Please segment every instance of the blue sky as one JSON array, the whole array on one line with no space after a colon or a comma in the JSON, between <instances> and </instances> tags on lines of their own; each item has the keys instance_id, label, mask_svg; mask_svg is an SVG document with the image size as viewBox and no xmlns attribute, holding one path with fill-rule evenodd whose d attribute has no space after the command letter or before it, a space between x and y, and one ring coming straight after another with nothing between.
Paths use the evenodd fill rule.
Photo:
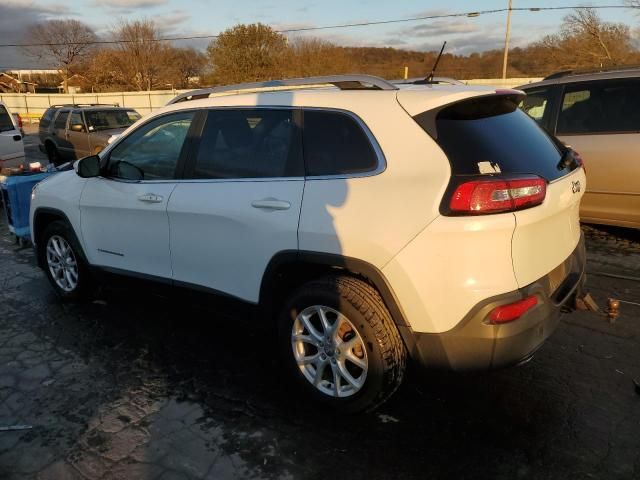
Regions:
<instances>
[{"instance_id":1,"label":"blue sky","mask_svg":"<svg viewBox=\"0 0 640 480\"><path fill-rule=\"evenodd\" d=\"M122 19L152 18L165 36L215 34L238 23L263 22L277 29L329 25L345 23L397 19L434 14L454 13L507 7L507 0L485 0L481 1L443 0L326 0L320 1L280 0L67 0L62 3L58 0L0 0L0 43L20 40L21 33L29 22L54 18L76 18L89 24L100 34L106 35L109 28ZM477 17L434 20L387 25L310 32L302 35L323 38L344 45L386 46L420 50L435 50L444 40L448 40L448 51L461 54L502 47L506 17L504 13ZM512 45L525 45L557 30L567 12L516 12L513 16ZM580 1L574 0L514 0L514 7L532 7L586 5L622 4L623 0ZM29 62L16 49L0 48L0 68L26 66ZM606 20L626 22L633 27L640 26L640 17L623 10L603 10L600 15ZM199 48L205 47L207 41L189 42Z\"/></svg>"}]
</instances>

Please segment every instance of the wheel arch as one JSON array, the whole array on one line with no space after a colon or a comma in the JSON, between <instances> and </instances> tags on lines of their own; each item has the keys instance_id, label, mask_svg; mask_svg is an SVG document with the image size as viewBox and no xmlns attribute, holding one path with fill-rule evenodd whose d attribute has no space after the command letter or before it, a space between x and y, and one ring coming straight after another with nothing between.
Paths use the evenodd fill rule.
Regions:
<instances>
[{"instance_id":1,"label":"wheel arch","mask_svg":"<svg viewBox=\"0 0 640 480\"><path fill-rule=\"evenodd\" d=\"M340 255L309 251L298 251L292 250L280 252L273 256L266 268L261 284L259 300L260 307L266 315L272 318L292 289L302 284L325 275L336 274L346 274L362 279L377 289L390 313L395 324L399 327L409 327L409 324L391 287L383 274L377 267L363 260Z\"/></svg>"},{"instance_id":2,"label":"wheel arch","mask_svg":"<svg viewBox=\"0 0 640 480\"><path fill-rule=\"evenodd\" d=\"M38 207L33 214L33 227L32 238L36 246L39 244L43 234L49 224L55 221L62 221L67 224L76 238L77 241L78 237L68 216L62 211L57 209L45 207ZM44 269L44 260L37 249L36 255L38 266ZM83 251L80 242L78 241L78 245L80 245L81 255L86 258Z\"/></svg>"}]
</instances>

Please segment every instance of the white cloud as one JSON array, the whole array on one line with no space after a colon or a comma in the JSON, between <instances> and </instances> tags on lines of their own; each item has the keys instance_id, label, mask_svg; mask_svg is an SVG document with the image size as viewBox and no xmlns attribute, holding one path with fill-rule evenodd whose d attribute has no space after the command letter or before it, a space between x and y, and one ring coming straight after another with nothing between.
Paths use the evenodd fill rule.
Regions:
<instances>
[{"instance_id":1,"label":"white cloud","mask_svg":"<svg viewBox=\"0 0 640 480\"><path fill-rule=\"evenodd\" d=\"M168 3L168 0L98 0L94 1L94 5L104 7L116 9L132 9L148 7L152 7L164 5Z\"/></svg>"}]
</instances>

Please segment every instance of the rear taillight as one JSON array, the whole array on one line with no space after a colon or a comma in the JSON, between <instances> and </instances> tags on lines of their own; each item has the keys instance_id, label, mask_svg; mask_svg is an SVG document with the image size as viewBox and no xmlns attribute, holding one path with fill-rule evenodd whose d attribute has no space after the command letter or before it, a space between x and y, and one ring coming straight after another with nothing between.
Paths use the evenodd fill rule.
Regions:
<instances>
[{"instance_id":1,"label":"rear taillight","mask_svg":"<svg viewBox=\"0 0 640 480\"><path fill-rule=\"evenodd\" d=\"M452 214L483 214L507 212L531 207L543 203L546 193L546 181L539 177L526 177L515 179L504 179L474 180L462 183L455 190L449 202L449 209Z\"/></svg>"},{"instance_id":2,"label":"rear taillight","mask_svg":"<svg viewBox=\"0 0 640 480\"><path fill-rule=\"evenodd\" d=\"M23 121L20 115L16 115L17 120L19 129L22 130L23 128Z\"/></svg>"},{"instance_id":3,"label":"rear taillight","mask_svg":"<svg viewBox=\"0 0 640 480\"><path fill-rule=\"evenodd\" d=\"M537 305L538 301L536 296L530 296L520 301L497 307L489 314L489 322L492 324L502 324L514 321L521 317L527 312Z\"/></svg>"}]
</instances>

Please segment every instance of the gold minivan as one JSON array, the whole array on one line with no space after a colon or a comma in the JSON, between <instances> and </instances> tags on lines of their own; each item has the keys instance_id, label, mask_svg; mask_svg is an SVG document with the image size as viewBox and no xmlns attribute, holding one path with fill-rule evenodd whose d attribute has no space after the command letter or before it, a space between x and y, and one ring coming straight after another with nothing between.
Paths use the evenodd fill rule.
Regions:
<instances>
[{"instance_id":1,"label":"gold minivan","mask_svg":"<svg viewBox=\"0 0 640 480\"><path fill-rule=\"evenodd\" d=\"M587 175L587 189L581 204L580 215L583 222L636 228L640 228L640 68L633 68L590 73L563 72L546 77L543 81L517 87L528 94L521 104L521 108L552 134L579 153L583 159Z\"/></svg>"}]
</instances>

